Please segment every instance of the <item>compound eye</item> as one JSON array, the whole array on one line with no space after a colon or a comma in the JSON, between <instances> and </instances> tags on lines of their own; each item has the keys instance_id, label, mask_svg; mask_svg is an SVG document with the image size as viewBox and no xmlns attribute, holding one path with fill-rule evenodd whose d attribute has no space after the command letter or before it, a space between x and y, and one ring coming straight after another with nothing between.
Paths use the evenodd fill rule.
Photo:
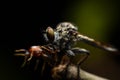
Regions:
<instances>
[{"instance_id":1,"label":"compound eye","mask_svg":"<svg viewBox=\"0 0 120 80\"><path fill-rule=\"evenodd\" d=\"M55 37L55 36L53 28L49 27L46 29L46 31L48 40L51 42L53 42Z\"/></svg>"}]
</instances>

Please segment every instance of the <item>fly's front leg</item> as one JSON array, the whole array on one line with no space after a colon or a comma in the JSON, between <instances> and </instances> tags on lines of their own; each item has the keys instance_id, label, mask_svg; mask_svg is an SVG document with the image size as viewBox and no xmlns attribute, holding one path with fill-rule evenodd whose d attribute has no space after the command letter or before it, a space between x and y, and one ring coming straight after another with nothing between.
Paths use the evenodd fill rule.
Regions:
<instances>
[{"instance_id":1,"label":"fly's front leg","mask_svg":"<svg viewBox=\"0 0 120 80\"><path fill-rule=\"evenodd\" d=\"M66 54L72 58L73 57L77 55L78 54L85 54L85 56L77 62L79 63L77 64L80 64L86 60L90 52L88 50L81 48L75 47L77 48L73 48L70 50L65 51L68 52Z\"/></svg>"},{"instance_id":2,"label":"fly's front leg","mask_svg":"<svg viewBox=\"0 0 120 80\"><path fill-rule=\"evenodd\" d=\"M89 51L85 49L81 48L79 48L75 47L77 48L72 48L71 50L75 55L78 54L84 54L84 56L80 59L79 60L77 63L77 68L78 66L77 70L78 68L77 72L78 80L80 80L80 75L79 77L80 73L80 65L87 59L89 55Z\"/></svg>"},{"instance_id":3,"label":"fly's front leg","mask_svg":"<svg viewBox=\"0 0 120 80\"><path fill-rule=\"evenodd\" d=\"M72 48L71 51L74 52L75 56L77 54L83 54L84 55L83 58L82 58L76 63L79 65L85 61L88 57L90 52L87 50L82 48L76 47L77 48Z\"/></svg>"}]
</instances>

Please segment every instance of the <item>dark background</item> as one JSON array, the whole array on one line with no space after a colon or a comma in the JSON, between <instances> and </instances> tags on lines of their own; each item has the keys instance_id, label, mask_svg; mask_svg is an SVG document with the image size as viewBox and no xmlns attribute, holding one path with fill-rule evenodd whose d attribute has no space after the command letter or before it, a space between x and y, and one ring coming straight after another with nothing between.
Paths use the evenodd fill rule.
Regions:
<instances>
[{"instance_id":1,"label":"dark background","mask_svg":"<svg viewBox=\"0 0 120 80\"><path fill-rule=\"evenodd\" d=\"M22 60L21 58L19 59L13 56L15 48L16 49L23 48L28 49L30 46L35 45L40 45L44 44L44 40L42 34L42 30L44 30L49 26L54 27L59 23L65 21L69 21L75 23L79 23L74 21L71 17L71 15L66 15L70 13L66 11L72 9L73 9L72 5L78 2L79 2L80 5L83 1L81 0L80 1L74 0L75 1L66 0L64 1L60 0L52 1L54 0L49 1L45 0L44 1L36 2L37 3L31 2L21 2L17 1L17 2L12 1L8 2L1 2L3 3L1 11L2 15L1 13L1 38L0 64L0 80L34 80L32 79L37 80L35 74L38 77L39 74L34 73L33 71L21 70L20 67ZM106 63L108 63L108 66L104 68L104 65L106 64L103 64L102 68L98 67L95 63L94 66L96 65L97 67L95 68L88 64L88 67L86 67L87 65L84 65L86 70L90 71L94 73L111 79L112 80L118 80L120 75L119 71L120 71L119 66L120 68L120 56L112 54L106 54L110 57L108 58L112 58L112 62L115 66L109 68L109 63L111 63L111 62L107 61ZM119 37L120 31L120 25L119 21L120 17L119 13L116 12L117 14L113 24L108 26L113 29L111 29L110 28L109 33L107 36L107 41L115 46L119 49L120 49L120 35ZM114 9L119 10L119 3L116 1L112 1L115 3L116 7L116 8ZM95 61L95 59L93 59L93 61L92 65ZM108 1L106 0L105 4ZM95 32L96 34L98 33L96 32ZM102 63L99 64L102 65ZM115 72L114 70L115 67ZM102 70L101 72L99 71ZM105 74L104 72L105 70Z\"/></svg>"}]
</instances>

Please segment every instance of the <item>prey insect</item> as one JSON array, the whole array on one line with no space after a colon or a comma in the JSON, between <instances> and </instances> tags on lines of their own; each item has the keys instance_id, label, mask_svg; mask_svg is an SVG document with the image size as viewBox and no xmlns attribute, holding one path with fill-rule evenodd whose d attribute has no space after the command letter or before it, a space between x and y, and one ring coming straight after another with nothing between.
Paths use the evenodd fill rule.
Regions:
<instances>
[{"instance_id":1,"label":"prey insect","mask_svg":"<svg viewBox=\"0 0 120 80\"><path fill-rule=\"evenodd\" d=\"M41 72L42 75L43 72L46 64L47 62L50 66L54 66L54 64L50 64L55 62L53 61L57 61L56 53L54 49L53 51L53 47L52 49L49 45L39 46L41 45L37 46L31 46L29 50L23 49L15 50L16 53L15 56L24 56L24 61L21 67L23 67L32 60L33 57L37 58L36 59L36 64L34 70L36 70L38 66L40 58L41 60L41 57L44 61Z\"/></svg>"}]
</instances>

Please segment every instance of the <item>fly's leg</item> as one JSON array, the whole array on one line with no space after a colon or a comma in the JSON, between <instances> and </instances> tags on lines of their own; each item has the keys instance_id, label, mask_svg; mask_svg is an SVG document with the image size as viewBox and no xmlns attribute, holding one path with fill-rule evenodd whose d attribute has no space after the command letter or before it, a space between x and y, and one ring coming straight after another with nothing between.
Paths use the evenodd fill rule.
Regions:
<instances>
[{"instance_id":1,"label":"fly's leg","mask_svg":"<svg viewBox=\"0 0 120 80\"><path fill-rule=\"evenodd\" d=\"M71 50L75 55L78 54L84 54L84 56L80 59L79 60L77 63L77 68L78 66L77 70L78 68L77 72L79 72L77 74L78 78L76 79L80 80L81 79L80 76L80 65L87 59L89 55L89 51L85 49L81 48L79 48L75 47L77 48L72 48Z\"/></svg>"},{"instance_id":2,"label":"fly's leg","mask_svg":"<svg viewBox=\"0 0 120 80\"><path fill-rule=\"evenodd\" d=\"M78 60L80 61L77 62L78 65L81 65L88 57L90 52L88 50L81 48L72 48L72 51L76 54L83 54L82 58Z\"/></svg>"}]
</instances>

